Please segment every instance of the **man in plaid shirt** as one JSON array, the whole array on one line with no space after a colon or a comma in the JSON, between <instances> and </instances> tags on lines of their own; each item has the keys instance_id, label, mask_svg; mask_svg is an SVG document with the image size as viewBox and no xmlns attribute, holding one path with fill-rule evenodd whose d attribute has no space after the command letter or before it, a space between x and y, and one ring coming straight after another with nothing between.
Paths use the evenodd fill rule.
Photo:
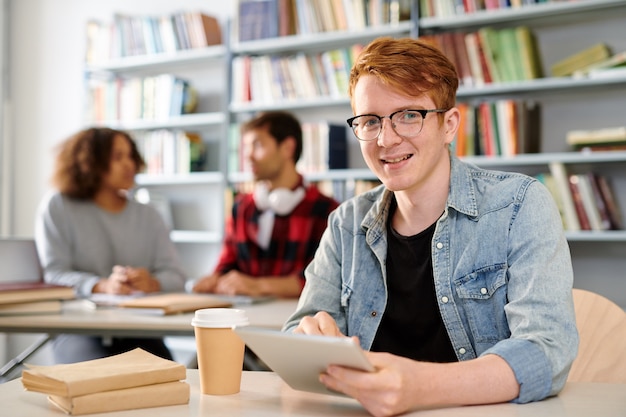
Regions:
<instances>
[{"instance_id":1,"label":"man in plaid shirt","mask_svg":"<svg viewBox=\"0 0 626 417\"><path fill-rule=\"evenodd\" d=\"M233 295L237 294L254 296L271 295L282 297L298 297L304 285L304 269L313 258L322 234L326 228L328 215L339 205L336 201L324 195L313 185L306 184L295 168L302 151L302 130L299 122L291 113L275 111L264 113L242 125L243 155L249 164L255 180L254 193L239 194L233 206L231 216L227 222L225 240L219 260L213 274L200 278L193 287L193 292L209 292Z\"/></svg>"}]
</instances>

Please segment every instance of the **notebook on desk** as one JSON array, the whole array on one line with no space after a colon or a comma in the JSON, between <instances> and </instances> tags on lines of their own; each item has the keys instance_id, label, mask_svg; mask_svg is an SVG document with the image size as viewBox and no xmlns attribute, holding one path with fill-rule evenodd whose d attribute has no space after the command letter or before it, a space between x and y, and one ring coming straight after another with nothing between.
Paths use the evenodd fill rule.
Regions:
<instances>
[{"instance_id":1,"label":"notebook on desk","mask_svg":"<svg viewBox=\"0 0 626 417\"><path fill-rule=\"evenodd\" d=\"M307 335L288 333L270 329L251 327L235 327L235 331L252 351L273 371L277 374L293 389L304 391L327 394L341 395L343 394L327 389L319 380L319 376L331 364L341 365L366 371L371 371L375 369L367 359L362 349L351 338Z\"/></svg>"},{"instance_id":2,"label":"notebook on desk","mask_svg":"<svg viewBox=\"0 0 626 417\"><path fill-rule=\"evenodd\" d=\"M233 306L230 301L221 299L212 295L204 294L172 293L161 293L157 294L135 294L127 296L102 296L95 295L89 300L101 308L118 308L124 311L142 314L157 315L167 315L181 313L192 312L196 310L205 308L228 307Z\"/></svg>"}]
</instances>

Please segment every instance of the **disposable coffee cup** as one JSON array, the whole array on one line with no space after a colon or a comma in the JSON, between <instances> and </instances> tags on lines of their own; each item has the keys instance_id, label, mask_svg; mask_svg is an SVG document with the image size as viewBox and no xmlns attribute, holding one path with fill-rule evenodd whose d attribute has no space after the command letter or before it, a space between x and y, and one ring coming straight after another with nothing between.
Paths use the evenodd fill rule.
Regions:
<instances>
[{"instance_id":1,"label":"disposable coffee cup","mask_svg":"<svg viewBox=\"0 0 626 417\"><path fill-rule=\"evenodd\" d=\"M197 352L198 367L202 394L225 395L239 393L243 366L245 344L233 330L235 327L246 326L250 323L244 310L227 308L210 308L197 310L191 323L194 328Z\"/></svg>"}]
</instances>

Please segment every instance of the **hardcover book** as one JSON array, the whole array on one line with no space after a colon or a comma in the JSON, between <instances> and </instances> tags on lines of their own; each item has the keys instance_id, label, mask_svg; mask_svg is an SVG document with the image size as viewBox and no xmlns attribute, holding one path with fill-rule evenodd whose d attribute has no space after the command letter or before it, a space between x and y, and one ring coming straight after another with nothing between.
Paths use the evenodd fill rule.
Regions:
<instances>
[{"instance_id":1,"label":"hardcover book","mask_svg":"<svg viewBox=\"0 0 626 417\"><path fill-rule=\"evenodd\" d=\"M583 69L592 65L603 61L609 58L611 54L608 46L603 43L599 43L583 50L577 53L567 57L555 63L551 68L552 76L557 77L568 76L579 70Z\"/></svg>"},{"instance_id":2,"label":"hardcover book","mask_svg":"<svg viewBox=\"0 0 626 417\"><path fill-rule=\"evenodd\" d=\"M14 303L0 304L0 316L32 314L53 313L59 313L62 309L62 301L58 300L42 300L40 301L22 302Z\"/></svg>"},{"instance_id":3,"label":"hardcover book","mask_svg":"<svg viewBox=\"0 0 626 417\"><path fill-rule=\"evenodd\" d=\"M44 300L63 300L76 298L72 287L58 285L42 282L0 282L0 304L4 304L26 302Z\"/></svg>"},{"instance_id":4,"label":"hardcover book","mask_svg":"<svg viewBox=\"0 0 626 417\"><path fill-rule=\"evenodd\" d=\"M162 383L117 390L100 392L74 397L64 397L53 395L48 396L49 401L66 413L72 415L79 415L145 408L174 405L188 404L190 395L190 387L188 383L180 381Z\"/></svg>"}]
</instances>

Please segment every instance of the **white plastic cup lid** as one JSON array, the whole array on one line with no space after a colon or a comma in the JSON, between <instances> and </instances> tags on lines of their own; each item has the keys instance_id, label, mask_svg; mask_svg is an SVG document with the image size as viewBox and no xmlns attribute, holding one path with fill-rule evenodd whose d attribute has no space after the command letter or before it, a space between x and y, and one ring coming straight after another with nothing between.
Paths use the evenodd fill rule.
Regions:
<instances>
[{"instance_id":1,"label":"white plastic cup lid","mask_svg":"<svg viewBox=\"0 0 626 417\"><path fill-rule=\"evenodd\" d=\"M232 328L242 326L247 326L249 323L245 310L229 308L208 308L204 309L196 310L194 317L191 322L191 325L195 327L210 328Z\"/></svg>"}]
</instances>

